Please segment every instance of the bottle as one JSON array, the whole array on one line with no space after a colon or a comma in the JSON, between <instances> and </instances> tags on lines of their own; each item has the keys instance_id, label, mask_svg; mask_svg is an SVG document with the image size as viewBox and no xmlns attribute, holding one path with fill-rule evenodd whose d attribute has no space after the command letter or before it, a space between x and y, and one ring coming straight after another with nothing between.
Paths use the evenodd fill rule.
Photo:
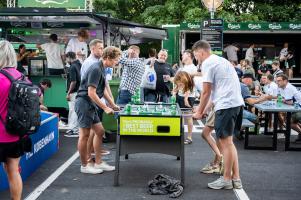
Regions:
<instances>
[{"instance_id":1,"label":"bottle","mask_svg":"<svg viewBox=\"0 0 301 200\"><path fill-rule=\"evenodd\" d=\"M281 107L283 102L282 101L282 97L280 93L278 93L277 98L277 107Z\"/></svg>"},{"instance_id":2,"label":"bottle","mask_svg":"<svg viewBox=\"0 0 301 200\"><path fill-rule=\"evenodd\" d=\"M125 109L127 113L131 113L131 104L127 104L126 107L126 109Z\"/></svg>"},{"instance_id":3,"label":"bottle","mask_svg":"<svg viewBox=\"0 0 301 200\"><path fill-rule=\"evenodd\" d=\"M171 104L176 104L176 98L174 94L172 97L171 95Z\"/></svg>"},{"instance_id":4,"label":"bottle","mask_svg":"<svg viewBox=\"0 0 301 200\"><path fill-rule=\"evenodd\" d=\"M132 95L131 98L131 104L135 104L135 99L136 101L135 95Z\"/></svg>"}]
</instances>

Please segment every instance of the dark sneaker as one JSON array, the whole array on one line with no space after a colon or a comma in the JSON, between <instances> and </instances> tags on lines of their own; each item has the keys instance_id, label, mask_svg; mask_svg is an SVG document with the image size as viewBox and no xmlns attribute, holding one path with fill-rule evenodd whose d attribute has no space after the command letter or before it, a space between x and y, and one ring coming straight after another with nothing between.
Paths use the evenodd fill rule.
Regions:
<instances>
[{"instance_id":1,"label":"dark sneaker","mask_svg":"<svg viewBox=\"0 0 301 200\"><path fill-rule=\"evenodd\" d=\"M208 183L208 187L212 189L217 189L215 190L224 189L233 189L233 187L232 180L224 180L223 176L220 177L220 178L215 181L214 181L210 183Z\"/></svg>"},{"instance_id":2,"label":"dark sneaker","mask_svg":"<svg viewBox=\"0 0 301 200\"><path fill-rule=\"evenodd\" d=\"M70 131L69 131L63 136L68 137L79 137L79 133L77 132L73 132L72 130Z\"/></svg>"},{"instance_id":3,"label":"dark sneaker","mask_svg":"<svg viewBox=\"0 0 301 200\"><path fill-rule=\"evenodd\" d=\"M243 188L242 184L241 179L234 179L232 180L233 184L233 188L238 189L242 189Z\"/></svg>"}]
</instances>

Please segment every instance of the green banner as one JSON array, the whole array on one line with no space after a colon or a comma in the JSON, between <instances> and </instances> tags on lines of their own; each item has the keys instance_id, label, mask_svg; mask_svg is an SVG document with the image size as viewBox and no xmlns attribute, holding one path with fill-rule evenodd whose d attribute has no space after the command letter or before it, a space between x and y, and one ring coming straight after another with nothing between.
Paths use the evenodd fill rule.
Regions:
<instances>
[{"instance_id":1,"label":"green banner","mask_svg":"<svg viewBox=\"0 0 301 200\"><path fill-rule=\"evenodd\" d=\"M291 31L300 31L301 29L301 22L288 22L270 23L266 23L246 22L244 23L224 23L224 29L225 31L229 30L238 31L286 31L290 30ZM199 22L185 22L180 24L180 28L182 29L195 30L200 30L201 28L201 23Z\"/></svg>"},{"instance_id":2,"label":"green banner","mask_svg":"<svg viewBox=\"0 0 301 200\"><path fill-rule=\"evenodd\" d=\"M279 23L225 23L224 30L248 30L248 31L252 30L256 31L260 30L264 31L271 30L279 31L284 30L290 30L292 31L301 30L301 24L300 22L292 23L285 22L281 22Z\"/></svg>"},{"instance_id":3,"label":"green banner","mask_svg":"<svg viewBox=\"0 0 301 200\"><path fill-rule=\"evenodd\" d=\"M18 7L38 7L55 8L59 8L76 9L85 9L85 0L18 0Z\"/></svg>"}]
</instances>

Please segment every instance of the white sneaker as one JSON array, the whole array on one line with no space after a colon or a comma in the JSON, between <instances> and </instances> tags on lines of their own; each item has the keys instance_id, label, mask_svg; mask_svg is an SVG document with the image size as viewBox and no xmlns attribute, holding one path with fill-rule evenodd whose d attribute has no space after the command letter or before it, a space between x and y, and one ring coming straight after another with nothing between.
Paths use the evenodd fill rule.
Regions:
<instances>
[{"instance_id":1,"label":"white sneaker","mask_svg":"<svg viewBox=\"0 0 301 200\"><path fill-rule=\"evenodd\" d=\"M104 150L102 150L101 155L106 156L104 155L109 155L110 153L110 151Z\"/></svg>"},{"instance_id":2,"label":"white sneaker","mask_svg":"<svg viewBox=\"0 0 301 200\"><path fill-rule=\"evenodd\" d=\"M102 169L93 167L89 165L85 166L86 167L82 166L81 165L80 171L81 173L94 174L98 174L103 173L103 170Z\"/></svg>"},{"instance_id":3,"label":"white sneaker","mask_svg":"<svg viewBox=\"0 0 301 200\"><path fill-rule=\"evenodd\" d=\"M114 171L115 170L115 166L111 166L107 164L107 163L103 161L101 164L96 164L95 162L94 167L94 168L103 170L104 171Z\"/></svg>"}]
</instances>

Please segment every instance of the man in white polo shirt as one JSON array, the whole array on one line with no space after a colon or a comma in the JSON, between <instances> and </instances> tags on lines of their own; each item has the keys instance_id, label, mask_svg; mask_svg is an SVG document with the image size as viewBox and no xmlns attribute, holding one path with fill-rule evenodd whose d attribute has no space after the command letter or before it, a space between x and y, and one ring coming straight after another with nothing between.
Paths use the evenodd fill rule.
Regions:
<instances>
[{"instance_id":1,"label":"man in white polo shirt","mask_svg":"<svg viewBox=\"0 0 301 200\"><path fill-rule=\"evenodd\" d=\"M234 68L229 61L216 55L211 54L211 49L210 45L207 41L201 40L192 45L195 58L200 62L202 62L203 84L203 88L200 103L193 117L196 119L200 119L206 117L205 108L211 95L214 106L215 114L215 129L217 138L224 156L224 174L214 182L208 183L208 187L212 189L230 189L234 188L238 189L242 188L239 172L238 157L236 148L233 142L233 137L234 131L240 131L242 119L242 115L244 103L241 93L240 83L238 77Z\"/></svg>"},{"instance_id":2,"label":"man in white polo shirt","mask_svg":"<svg viewBox=\"0 0 301 200\"><path fill-rule=\"evenodd\" d=\"M276 83L274 81L274 76L270 74L263 74L261 78L262 85L263 83L264 85L263 90L265 94L269 95L272 98L276 98L277 96L278 91L278 87Z\"/></svg>"},{"instance_id":3,"label":"man in white polo shirt","mask_svg":"<svg viewBox=\"0 0 301 200\"><path fill-rule=\"evenodd\" d=\"M293 105L295 101L296 102L300 105L301 103L301 92L297 90L297 88L288 82L288 78L285 74L281 74L276 77L277 84L279 88L278 87L278 92L283 98L283 102L286 104ZM297 142L301 142L301 112L297 112L292 115L292 120L291 125L292 129L293 129L298 132L298 137L296 141Z\"/></svg>"}]
</instances>

